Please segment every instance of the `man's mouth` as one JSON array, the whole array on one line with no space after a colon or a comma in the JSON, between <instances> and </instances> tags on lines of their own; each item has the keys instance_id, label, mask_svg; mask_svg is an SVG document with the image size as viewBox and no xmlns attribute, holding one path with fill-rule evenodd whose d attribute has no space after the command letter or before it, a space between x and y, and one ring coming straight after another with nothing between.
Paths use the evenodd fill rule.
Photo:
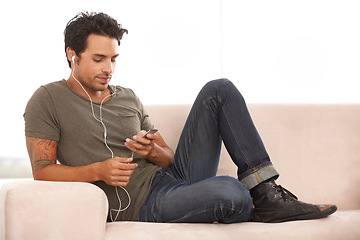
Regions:
<instances>
[{"instance_id":1,"label":"man's mouth","mask_svg":"<svg viewBox=\"0 0 360 240\"><path fill-rule=\"evenodd\" d=\"M111 76L98 76L97 78L102 82L100 83L107 84L108 84L111 79Z\"/></svg>"}]
</instances>

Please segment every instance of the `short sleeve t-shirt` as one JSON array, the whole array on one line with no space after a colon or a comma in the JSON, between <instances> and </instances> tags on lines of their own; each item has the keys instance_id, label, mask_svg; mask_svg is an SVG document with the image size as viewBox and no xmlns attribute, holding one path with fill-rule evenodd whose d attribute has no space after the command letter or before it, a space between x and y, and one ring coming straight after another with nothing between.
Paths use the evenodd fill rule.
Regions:
<instances>
[{"instance_id":1,"label":"short sleeve t-shirt","mask_svg":"<svg viewBox=\"0 0 360 240\"><path fill-rule=\"evenodd\" d=\"M97 120L101 118L106 127L106 142L116 157L131 157L132 153L124 145L126 138L131 138L142 130L149 130L153 127L142 104L132 90L118 86L111 86L110 90L117 93L107 101L102 104L100 117L100 103L93 103L93 111L89 100L74 92L67 84L66 80L60 80L40 87L30 99L24 112L25 126L25 136L41 138L58 141L57 154L58 160L61 164L69 166L81 166L103 161L112 157L110 150L104 145L104 126ZM138 164L126 187L131 199L131 204L126 210L119 213L117 220L134 220L149 191L154 176L160 168L144 158L139 157L135 153L133 162ZM125 191L120 188L116 189L102 181L94 183L105 191L109 201L109 209L119 209L120 203L116 191L117 189L121 202L121 208L127 207L129 199ZM117 216L117 211L110 211L111 216Z\"/></svg>"}]
</instances>

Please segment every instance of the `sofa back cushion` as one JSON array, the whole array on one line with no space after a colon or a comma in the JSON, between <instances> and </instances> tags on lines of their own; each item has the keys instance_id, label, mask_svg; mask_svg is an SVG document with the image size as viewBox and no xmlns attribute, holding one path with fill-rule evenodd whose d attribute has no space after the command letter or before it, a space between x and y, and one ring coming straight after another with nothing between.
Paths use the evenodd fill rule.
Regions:
<instances>
[{"instance_id":1,"label":"sofa back cushion","mask_svg":"<svg viewBox=\"0 0 360 240\"><path fill-rule=\"evenodd\" d=\"M354 209L360 208L360 153L360 104L329 104L325 105L313 104L249 104L248 107L254 122L261 136L272 161L281 176L277 182L294 193L302 200L317 203L336 203L341 210ZM191 106L189 105L152 105L146 107L154 125L159 129L166 142L174 151ZM219 167L218 175L230 175L236 177L236 168L223 146Z\"/></svg>"}]
</instances>

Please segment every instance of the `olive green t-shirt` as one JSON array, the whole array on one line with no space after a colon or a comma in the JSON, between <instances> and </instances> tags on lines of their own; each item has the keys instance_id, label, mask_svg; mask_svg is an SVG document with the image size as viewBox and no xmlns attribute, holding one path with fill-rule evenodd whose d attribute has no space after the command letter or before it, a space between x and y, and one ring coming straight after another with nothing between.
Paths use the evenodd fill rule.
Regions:
<instances>
[{"instance_id":1,"label":"olive green t-shirt","mask_svg":"<svg viewBox=\"0 0 360 240\"><path fill-rule=\"evenodd\" d=\"M29 101L24 113L25 125L25 136L41 138L58 141L57 154L58 160L61 164L71 166L81 166L103 161L112 157L111 153L104 143L104 129L101 123L94 118L89 100L74 92L67 84L65 80L61 80L40 87L33 95ZM131 138L142 130L150 130L153 126L140 101L131 89L116 86L116 95L103 103L101 108L102 118L107 130L107 144L117 157L131 157L131 151L126 148L124 144L126 138ZM135 154L133 162L138 164L126 187L131 199L131 203L128 209L119 213L117 220L134 220L149 191L154 176L159 168L148 160L140 157ZM93 183L102 188L108 197L110 212L115 219L117 212L110 209L119 209L120 204L114 187L101 181ZM122 210L128 205L129 199L124 190L118 187ZM100 103L93 103L95 117L100 119ZM115 86L110 86L111 93L115 91Z\"/></svg>"}]
</instances>

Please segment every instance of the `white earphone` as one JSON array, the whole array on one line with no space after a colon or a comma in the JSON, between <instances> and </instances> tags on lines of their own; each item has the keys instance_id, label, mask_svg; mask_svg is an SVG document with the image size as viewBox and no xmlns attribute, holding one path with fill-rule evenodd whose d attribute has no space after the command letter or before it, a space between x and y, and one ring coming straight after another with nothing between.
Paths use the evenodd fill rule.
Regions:
<instances>
[{"instance_id":1,"label":"white earphone","mask_svg":"<svg viewBox=\"0 0 360 240\"><path fill-rule=\"evenodd\" d=\"M90 100L91 108L94 119L102 124L104 131L104 143L108 150L110 151L112 158L114 158L114 154L111 148L108 146L107 141L107 129L102 119L102 107L103 103L108 97L112 97L116 95L116 86L114 92L107 96L101 101L99 110L100 114L99 118L98 119L95 115L92 99L88 93L82 85L77 79L74 75L75 67L75 61L74 63L75 56L72 56L71 60L74 65L72 69L72 76L74 79L80 86L86 94ZM115 190L117 198L119 202L119 208L117 209L110 209L110 217L112 222L116 221L120 213L120 212L124 211L130 206L131 202L131 198L129 194L125 188L120 186L120 187L126 194L128 198L128 205L124 208L122 209L121 199L120 198L117 185L116 187L115 185ZM112 217L112 212L115 212L116 214L115 218ZM131 158L135 157L134 156L134 153L132 152ZM113 71L112 64L111 66L111 70Z\"/></svg>"}]
</instances>

